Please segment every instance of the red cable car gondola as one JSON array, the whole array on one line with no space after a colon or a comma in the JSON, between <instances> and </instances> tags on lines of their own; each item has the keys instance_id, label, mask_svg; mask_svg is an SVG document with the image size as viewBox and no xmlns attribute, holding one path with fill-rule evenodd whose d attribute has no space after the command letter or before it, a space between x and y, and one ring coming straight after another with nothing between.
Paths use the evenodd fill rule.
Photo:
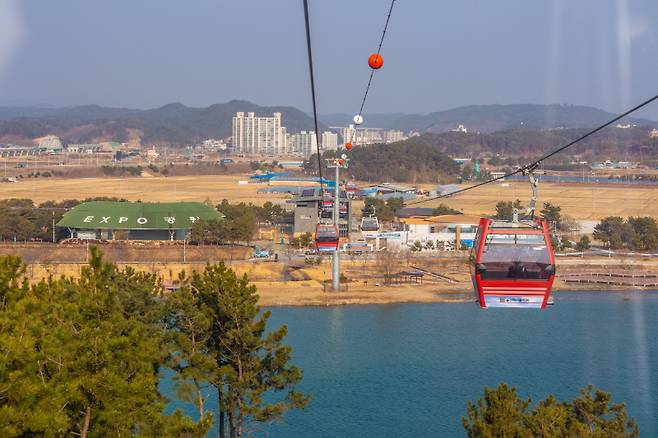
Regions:
<instances>
[{"instance_id":1,"label":"red cable car gondola","mask_svg":"<svg viewBox=\"0 0 658 438\"><path fill-rule=\"evenodd\" d=\"M337 226L333 224L324 224L320 223L316 225L315 240L316 249L320 252L331 252L337 250L339 245L339 232Z\"/></svg>"},{"instance_id":2,"label":"red cable car gondola","mask_svg":"<svg viewBox=\"0 0 658 438\"><path fill-rule=\"evenodd\" d=\"M483 308L494 307L545 308L548 303L555 275L555 259L546 220L539 219L524 221L503 221L481 218L471 257L473 282L479 305Z\"/></svg>"}]
</instances>

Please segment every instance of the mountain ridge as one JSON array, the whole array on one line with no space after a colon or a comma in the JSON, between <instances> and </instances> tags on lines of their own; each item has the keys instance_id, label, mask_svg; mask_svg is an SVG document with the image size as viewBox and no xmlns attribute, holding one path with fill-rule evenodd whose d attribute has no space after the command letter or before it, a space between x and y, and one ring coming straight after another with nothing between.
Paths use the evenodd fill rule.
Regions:
<instances>
[{"instance_id":1,"label":"mountain ridge","mask_svg":"<svg viewBox=\"0 0 658 438\"><path fill-rule=\"evenodd\" d=\"M181 145L209 138L228 138L232 133L232 118L237 111L254 112L258 115L270 115L275 112L282 112L282 123L290 133L314 130L313 120L308 114L292 106L261 106L245 100L233 100L204 107L189 107L178 101L150 109L140 109L105 107L94 104L65 107L22 107L0 106L0 143L26 143L35 138L50 134L58 135L67 143L85 143L111 140L128 141L138 137L140 142L148 144L161 143ZM489 133L510 129L528 129L532 130L590 128L601 124L613 118L614 114L592 107L572 105L512 104L508 105L492 104L459 107L427 114L383 113L365 114L365 127L375 127L425 133L439 133L449 131L462 124L471 132ZM320 133L333 125L346 126L351 122L352 115L338 113L320 116ZM626 118L619 122L658 128L658 122L640 118Z\"/></svg>"},{"instance_id":2,"label":"mountain ridge","mask_svg":"<svg viewBox=\"0 0 658 438\"><path fill-rule=\"evenodd\" d=\"M364 114L365 126L401 130L405 132L411 131L435 133L446 132L463 125L470 131L486 133L515 128L538 129L552 129L591 128L602 124L618 115L593 107L580 105L560 104L490 104L463 106L425 114L384 113ZM320 117L326 124L349 124L352 116L336 113ZM649 119L628 117L619 122L658 127L658 122Z\"/></svg>"},{"instance_id":3,"label":"mountain ridge","mask_svg":"<svg viewBox=\"0 0 658 438\"><path fill-rule=\"evenodd\" d=\"M271 115L275 112L281 112L284 124L290 132L314 129L312 118L300 110L290 106L260 106L249 101L233 100L228 102L214 104L207 107L189 107L179 102L167 104L156 108L142 110L138 109L104 107L97 105L88 105L58 108L16 107L0 107L0 143L7 139L20 139L27 140L49 134L56 134L68 142L82 143L106 140L127 141L131 135L139 131L142 143L153 143L162 142L177 145L210 138L226 138L232 134L232 119L236 112L253 112L260 116ZM324 130L327 126L321 125L319 130Z\"/></svg>"}]
</instances>

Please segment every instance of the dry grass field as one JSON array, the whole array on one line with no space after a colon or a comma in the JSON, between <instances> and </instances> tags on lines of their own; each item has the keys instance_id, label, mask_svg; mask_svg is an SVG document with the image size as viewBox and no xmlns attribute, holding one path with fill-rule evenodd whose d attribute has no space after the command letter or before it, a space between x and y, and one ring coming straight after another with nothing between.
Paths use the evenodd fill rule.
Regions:
<instances>
[{"instance_id":1,"label":"dry grass field","mask_svg":"<svg viewBox=\"0 0 658 438\"><path fill-rule=\"evenodd\" d=\"M222 175L203 175L201 176L164 177L97 178L57 179L42 178L22 181L17 183L6 183L1 186L0 198L28 198L38 202L49 200L80 199L102 196L125 198L134 201L138 200L155 202L198 201L202 202L209 198L215 204L223 199L261 204L268 200L285 199L285 196L276 194L258 194L257 191L267 185L255 184L239 185L238 180L248 180L248 176Z\"/></svg>"},{"instance_id":2,"label":"dry grass field","mask_svg":"<svg viewBox=\"0 0 658 438\"><path fill-rule=\"evenodd\" d=\"M248 175L206 175L200 176L157 177L53 179L39 178L1 186L0 198L29 198L39 202L50 200L77 199L99 196L111 196L144 201L204 201L209 198L214 204L226 198L234 202L241 201L261 204L269 200L282 202L288 197L281 194L266 194L257 192L267 185L255 184L238 184L238 180L248 180ZM589 185L560 183L541 183L539 203L550 202L560 205L564 213L576 219L593 220L611 215L628 216L647 215L658 217L658 186ZM531 193L527 183L505 183L488 185L455 197L419 203L415 206L435 206L442 203L461 210L466 214L485 214L493 212L497 201L519 199L526 204ZM361 203L356 203L355 208L360 208Z\"/></svg>"},{"instance_id":3,"label":"dry grass field","mask_svg":"<svg viewBox=\"0 0 658 438\"><path fill-rule=\"evenodd\" d=\"M576 219L585 220L594 220L613 215L625 217L630 216L649 216L658 217L658 186L600 185L588 185L560 183L540 183L538 206L541 210L542 202L550 202L560 206L563 213ZM494 212L496 203L502 200L512 201L519 198L524 204L528 203L531 194L529 184L525 183L505 183L505 186L497 182L453 197L419 203L414 206L425 207L435 206L442 203L454 208L461 210L466 214L486 214Z\"/></svg>"}]
</instances>

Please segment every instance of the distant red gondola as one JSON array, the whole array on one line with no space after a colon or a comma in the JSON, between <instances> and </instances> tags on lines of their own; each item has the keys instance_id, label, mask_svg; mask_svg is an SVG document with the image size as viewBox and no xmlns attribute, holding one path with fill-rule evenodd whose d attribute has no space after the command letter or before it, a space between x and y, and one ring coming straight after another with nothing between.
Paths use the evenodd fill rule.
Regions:
<instances>
[{"instance_id":1,"label":"distant red gondola","mask_svg":"<svg viewBox=\"0 0 658 438\"><path fill-rule=\"evenodd\" d=\"M332 224L320 224L322 223L316 225L315 240L316 249L320 252L331 252L337 250L339 245L339 234L337 226Z\"/></svg>"},{"instance_id":2,"label":"distant red gondola","mask_svg":"<svg viewBox=\"0 0 658 438\"><path fill-rule=\"evenodd\" d=\"M481 217L471 256L473 282L479 305L483 308L493 307L546 308L555 276L555 259L550 239L550 235L546 221L539 219L524 221L499 221Z\"/></svg>"}]
</instances>

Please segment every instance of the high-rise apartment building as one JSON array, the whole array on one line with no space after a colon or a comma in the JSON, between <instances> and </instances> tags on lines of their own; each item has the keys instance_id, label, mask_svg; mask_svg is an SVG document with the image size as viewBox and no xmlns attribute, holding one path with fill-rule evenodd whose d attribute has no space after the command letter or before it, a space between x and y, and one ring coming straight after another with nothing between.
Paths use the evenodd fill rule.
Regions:
<instances>
[{"instance_id":1,"label":"high-rise apartment building","mask_svg":"<svg viewBox=\"0 0 658 438\"><path fill-rule=\"evenodd\" d=\"M233 119L233 128L232 145L235 152L249 154L258 154L274 156L281 155L287 153L286 128L281 126L281 113L274 113L272 117L256 117L253 112L248 112L246 116L243 112L238 112Z\"/></svg>"},{"instance_id":2,"label":"high-rise apartment building","mask_svg":"<svg viewBox=\"0 0 658 438\"><path fill-rule=\"evenodd\" d=\"M402 131L396 130L387 130L383 132L383 139L385 143L392 143L401 141L406 139Z\"/></svg>"},{"instance_id":3,"label":"high-rise apartment building","mask_svg":"<svg viewBox=\"0 0 658 438\"><path fill-rule=\"evenodd\" d=\"M338 145L338 134L328 131L322 133L321 147L322 145L323 150L333 150L337 149Z\"/></svg>"},{"instance_id":4,"label":"high-rise apartment building","mask_svg":"<svg viewBox=\"0 0 658 438\"><path fill-rule=\"evenodd\" d=\"M300 131L302 132L292 135L292 148L294 152L302 154L304 157L308 157L313 154L317 152L317 139L314 131Z\"/></svg>"}]
</instances>

